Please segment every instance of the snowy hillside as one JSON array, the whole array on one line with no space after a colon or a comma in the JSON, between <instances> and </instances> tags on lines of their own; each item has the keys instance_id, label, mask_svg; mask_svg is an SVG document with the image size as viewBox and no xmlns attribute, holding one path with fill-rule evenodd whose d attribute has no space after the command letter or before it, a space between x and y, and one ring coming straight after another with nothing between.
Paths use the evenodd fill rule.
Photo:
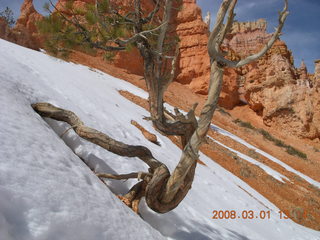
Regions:
<instances>
[{"instance_id":1,"label":"snowy hillside","mask_svg":"<svg viewBox=\"0 0 320 240\"><path fill-rule=\"evenodd\" d=\"M121 96L117 90L126 90L142 97L146 98L148 94L128 83L87 67L65 62L47 55L18 46L0 39L0 239L6 240L53 239L79 240L122 239L188 239L192 240L221 239L273 239L320 240L320 233L279 217L279 209L245 183L202 154L200 159L208 166L198 165L193 186L185 199L175 210L161 215L150 210L143 201L140 205L142 218L134 213L113 194L123 194L133 185L134 181L107 181L108 188L92 173L87 164L97 172L116 173L124 173L146 170L147 166L138 159L121 157L113 154L80 138L71 130L59 137L70 126L66 124L42 118L29 106L36 102L48 102L76 113L86 125L106 133L115 139L131 144L147 146L158 160L164 162L172 171L178 162L181 151L170 140L155 132L150 123L141 119L149 113ZM271 211L270 219L236 219L222 220L212 219L213 210L233 210L240 212L244 210L263 211ZM140 131L129 123L133 119L157 136L161 146L148 142L143 136ZM85 160L86 164L72 152L74 151Z\"/></svg>"}]
</instances>

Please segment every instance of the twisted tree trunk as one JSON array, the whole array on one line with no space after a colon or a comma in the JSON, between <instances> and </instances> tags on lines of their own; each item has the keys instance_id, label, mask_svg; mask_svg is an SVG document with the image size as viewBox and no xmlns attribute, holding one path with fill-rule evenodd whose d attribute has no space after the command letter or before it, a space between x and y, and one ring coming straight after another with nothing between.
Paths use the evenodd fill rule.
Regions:
<instances>
[{"instance_id":1,"label":"twisted tree trunk","mask_svg":"<svg viewBox=\"0 0 320 240\"><path fill-rule=\"evenodd\" d=\"M111 152L121 156L132 157L137 157L146 163L149 167L149 173L142 172L118 175L108 174L98 174L99 177L105 177L115 179L119 179L137 178L142 180L142 182L137 183L124 198L128 205L137 205L142 197L145 196L148 206L155 211L162 213L168 212L179 204L185 196L190 188L193 180L195 165L196 167L196 160L187 173L187 178L183 181L183 185L176 194L172 197L170 201L164 202L161 199L167 195L165 194L162 196L163 191L170 176L170 173L167 167L162 163L153 157L153 156L149 149L143 146L137 146L125 144L116 140L101 132L89 127L85 126L76 114L70 111L56 107L49 103L37 103L32 105L33 109L43 117L51 118L56 120L65 122L69 124L79 136Z\"/></svg>"},{"instance_id":2,"label":"twisted tree trunk","mask_svg":"<svg viewBox=\"0 0 320 240\"><path fill-rule=\"evenodd\" d=\"M134 0L135 19L130 21L134 26L135 35L127 41L118 40L119 44L135 42L144 60L145 80L148 88L151 119L156 129L166 134L181 136L183 149L180 161L171 175L166 165L155 159L150 150L142 146L128 145L111 138L105 134L84 125L82 121L73 112L59 108L47 103L38 103L31 105L40 115L69 123L79 136L116 154L129 157L138 157L149 166L149 173L134 173L118 175L106 174L98 174L98 176L116 179L138 178L142 180L132 187L127 195L122 197L123 202L137 210L140 199L144 196L149 207L158 213L165 213L175 208L185 197L192 185L200 146L204 141L210 126L213 115L216 108L222 84L224 67L239 67L256 60L265 54L279 36L287 15L288 0L285 0L285 6L279 17L279 25L271 39L260 52L239 61L231 61L225 58L225 53L221 52L221 45L233 22L234 10L237 0L223 0L217 15L215 25L209 37L208 50L211 62L211 70L208 97L200 115L199 121L196 120L194 111L197 104L186 115L182 115L176 108L175 115L165 112L163 105L163 93L175 74L166 79L166 63L162 51L171 13L172 0L166 0L163 21L160 27L160 31L156 52L151 46L146 37L142 35L144 21L150 18L142 18L141 13L140 0ZM155 8L150 16L154 15L159 9L159 0ZM223 24L227 11L228 15L225 25ZM174 57L171 65L174 67Z\"/></svg>"}]
</instances>

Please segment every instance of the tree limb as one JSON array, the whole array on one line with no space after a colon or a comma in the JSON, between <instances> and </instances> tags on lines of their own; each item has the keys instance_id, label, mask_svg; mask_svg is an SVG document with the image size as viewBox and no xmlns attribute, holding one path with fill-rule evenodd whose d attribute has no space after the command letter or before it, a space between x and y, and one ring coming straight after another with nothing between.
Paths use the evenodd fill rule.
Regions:
<instances>
[{"instance_id":1,"label":"tree limb","mask_svg":"<svg viewBox=\"0 0 320 240\"><path fill-rule=\"evenodd\" d=\"M121 174L117 175L115 174L97 173L96 176L102 178L106 178L118 180L128 179L133 178L137 178L139 180L144 179L146 177L152 177L152 174L144 172L131 172L133 173L125 174Z\"/></svg>"},{"instance_id":2,"label":"tree limb","mask_svg":"<svg viewBox=\"0 0 320 240\"><path fill-rule=\"evenodd\" d=\"M210 34L208 41L208 48L209 56L212 57L213 57L217 50L215 49L217 46L218 36L221 31L221 30L226 13L232 0L223 0L223 1L220 6L219 10L216 16L216 19L215 24L211 33Z\"/></svg>"},{"instance_id":3,"label":"tree limb","mask_svg":"<svg viewBox=\"0 0 320 240\"><path fill-rule=\"evenodd\" d=\"M155 28L148 30L143 31L136 34L130 38L126 40L119 39L115 40L116 43L120 45L120 46L125 45L136 42L139 38L140 37L145 38L143 39L147 39L147 37L145 35L153 32L158 30L165 24L167 23L163 23Z\"/></svg>"},{"instance_id":4,"label":"tree limb","mask_svg":"<svg viewBox=\"0 0 320 240\"><path fill-rule=\"evenodd\" d=\"M287 16L288 16L289 12L287 11L288 9L288 0L283 0L285 1L285 5L283 10L279 15L279 24L268 43L257 53L250 56L242 60L238 61L232 61L224 58L220 51L216 35L215 38L211 39L210 45L208 45L210 57L216 59L221 65L221 63L229 67L230 67L234 68L243 66L254 61L258 59L262 56L271 48L274 43L279 37Z\"/></svg>"},{"instance_id":5,"label":"tree limb","mask_svg":"<svg viewBox=\"0 0 320 240\"><path fill-rule=\"evenodd\" d=\"M191 166L189 166L183 180L177 179L181 184L170 201L165 202L162 200L162 190L165 186L170 176L170 173L167 167L153 157L149 149L142 146L138 146L128 145L111 138L105 134L84 125L83 123L76 114L70 111L58 108L48 103L36 103L32 105L33 109L43 117L48 117L59 121L63 121L73 126L75 132L81 137L93 143L98 145L107 150L121 156L134 157L138 157L150 167L150 173L132 173L119 175L109 174L99 174L96 176L117 179L140 178L144 181L142 181L133 186L129 193L122 197L124 201L128 200L127 203L132 204L134 200L138 200L134 203L136 208L142 196L146 196L146 201L149 207L155 211L160 213L164 213L169 211L176 207L184 198L191 186L193 179L196 162L193 162ZM188 149L186 152L188 159ZM173 194L169 192L170 197ZM163 195L165 198L168 194Z\"/></svg>"},{"instance_id":6,"label":"tree limb","mask_svg":"<svg viewBox=\"0 0 320 240\"><path fill-rule=\"evenodd\" d=\"M86 126L83 123L76 114L70 111L55 107L51 104L47 103L37 103L32 105L33 109L37 112L43 117L48 117L60 121L64 121L73 126L75 132L81 137L91 142L96 144L109 151L119 155L129 157L138 157L148 165L153 170L163 164L155 159L149 149L143 146L135 146L126 144L118 141L101 132Z\"/></svg>"},{"instance_id":7,"label":"tree limb","mask_svg":"<svg viewBox=\"0 0 320 240\"><path fill-rule=\"evenodd\" d=\"M155 7L154 7L153 11L150 12L147 17L143 18L141 19L143 20L141 20L143 24L145 24L151 22L157 12L159 11L160 7L160 0L157 0L156 3Z\"/></svg>"},{"instance_id":8,"label":"tree limb","mask_svg":"<svg viewBox=\"0 0 320 240\"><path fill-rule=\"evenodd\" d=\"M227 21L223 28L221 32L221 34L219 34L219 38L217 42L217 44L219 44L220 45L224 39L226 34L227 34L232 26L234 19L235 15L234 13L234 9L237 3L237 0L232 0L232 1L228 8L228 16Z\"/></svg>"}]
</instances>

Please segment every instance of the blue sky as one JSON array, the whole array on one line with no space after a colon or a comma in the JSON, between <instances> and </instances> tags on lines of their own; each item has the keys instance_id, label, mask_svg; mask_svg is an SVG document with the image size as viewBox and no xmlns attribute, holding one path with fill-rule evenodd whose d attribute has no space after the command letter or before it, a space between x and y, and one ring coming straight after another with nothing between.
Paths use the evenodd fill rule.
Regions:
<instances>
[{"instance_id":1,"label":"blue sky","mask_svg":"<svg viewBox=\"0 0 320 240\"><path fill-rule=\"evenodd\" d=\"M281 39L285 41L290 49L293 53L296 67L300 65L302 59L304 59L309 72L314 72L314 60L320 59L320 0L289 0L289 8L290 14L287 19ZM283 7L283 0L239 0L235 11L237 15L235 20L242 21L252 21L261 18L267 19L268 23L268 31L272 32L275 26L277 26L278 13ZM213 20L222 0L197 0L198 4L202 9L203 14L204 16L208 10L212 13ZM0 0L0 12L7 6L11 8L17 17L19 14L21 5L24 0ZM43 13L43 9L42 8L46 0L34 0L34 4L37 10Z\"/></svg>"}]
</instances>

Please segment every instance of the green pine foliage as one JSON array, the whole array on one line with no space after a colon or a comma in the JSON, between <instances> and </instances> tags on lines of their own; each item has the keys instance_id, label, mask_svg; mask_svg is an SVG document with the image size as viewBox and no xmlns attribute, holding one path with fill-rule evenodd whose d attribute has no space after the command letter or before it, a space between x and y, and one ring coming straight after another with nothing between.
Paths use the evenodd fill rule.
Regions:
<instances>
[{"instance_id":1,"label":"green pine foliage","mask_svg":"<svg viewBox=\"0 0 320 240\"><path fill-rule=\"evenodd\" d=\"M93 44L86 40L88 39L92 42L96 42L102 45L111 45L112 40L125 37L129 35L128 27L120 17L110 16L109 0L100 0L96 10L95 4L86 4L84 9L73 8L74 0L68 0L65 5L62 13L55 11L41 21L37 23L38 30L45 40L45 46L46 50L55 55L66 57L73 49L83 51L90 54L94 54L96 50L94 48ZM115 55L112 53L106 53L106 59L111 59ZM45 4L44 8L50 12L50 8L49 4Z\"/></svg>"},{"instance_id":2,"label":"green pine foliage","mask_svg":"<svg viewBox=\"0 0 320 240\"><path fill-rule=\"evenodd\" d=\"M37 26L40 32L45 38L45 48L52 54L61 56L66 57L70 53L70 49L75 48L81 41L81 37L77 35L75 27L71 25L66 23L63 18L56 13L53 13L39 22L38 22Z\"/></svg>"},{"instance_id":3,"label":"green pine foliage","mask_svg":"<svg viewBox=\"0 0 320 240\"><path fill-rule=\"evenodd\" d=\"M15 20L14 19L12 10L8 7L6 7L5 10L1 11L0 14L0 18L2 18L7 22L10 27L11 27L15 24Z\"/></svg>"},{"instance_id":4,"label":"green pine foliage","mask_svg":"<svg viewBox=\"0 0 320 240\"><path fill-rule=\"evenodd\" d=\"M74 7L74 0L68 0L64 6L64 9L60 9L61 13L56 9L50 13L50 5L46 3L44 7L50 14L41 21L37 23L38 30L45 40L45 49L52 54L67 58L72 50L82 51L93 55L99 47L96 45L103 46L117 46L115 40L119 39L121 40L128 39L136 34L134 31L133 24L125 20L125 18L115 13L115 10L134 20L134 12L129 13L121 6L111 6L108 0L98 0L97 6L95 1L86 4L83 8L79 9ZM154 17L149 23L143 24L142 31L147 31L142 35L146 38L151 49L157 50L158 39L161 29L157 28L161 23L158 17ZM162 49L161 55L174 56L176 47L180 39L175 35L173 26L168 25L168 34L165 39L164 45ZM113 59L115 52L104 50L104 58L109 61ZM123 46L125 51L130 51L136 47L136 43L130 43ZM171 59L165 59L164 68L171 68Z\"/></svg>"}]
</instances>

